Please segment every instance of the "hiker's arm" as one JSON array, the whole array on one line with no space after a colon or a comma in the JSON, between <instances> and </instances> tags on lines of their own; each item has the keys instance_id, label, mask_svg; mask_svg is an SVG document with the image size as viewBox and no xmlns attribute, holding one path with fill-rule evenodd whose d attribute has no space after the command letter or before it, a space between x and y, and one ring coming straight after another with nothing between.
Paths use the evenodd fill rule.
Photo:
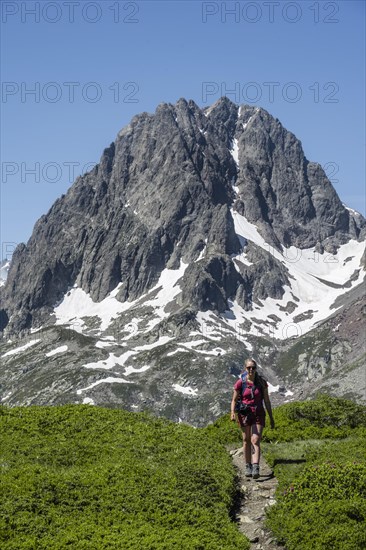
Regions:
<instances>
[{"instance_id":1,"label":"hiker's arm","mask_svg":"<svg viewBox=\"0 0 366 550\"><path fill-rule=\"evenodd\" d=\"M275 426L271 404L268 392L268 388L266 387L265 386L263 393L263 397L266 409L268 413L270 419L270 423L272 430Z\"/></svg>"},{"instance_id":2,"label":"hiker's arm","mask_svg":"<svg viewBox=\"0 0 366 550\"><path fill-rule=\"evenodd\" d=\"M235 413L235 406L237 401L239 397L239 392L238 390L234 390L231 404L231 420L235 421L236 418Z\"/></svg>"}]
</instances>

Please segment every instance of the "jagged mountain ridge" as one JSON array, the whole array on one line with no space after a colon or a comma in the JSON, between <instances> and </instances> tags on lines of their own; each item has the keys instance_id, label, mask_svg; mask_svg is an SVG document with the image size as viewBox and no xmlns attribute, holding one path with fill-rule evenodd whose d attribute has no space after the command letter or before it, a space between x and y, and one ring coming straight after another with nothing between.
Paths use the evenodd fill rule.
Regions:
<instances>
[{"instance_id":1,"label":"jagged mountain ridge","mask_svg":"<svg viewBox=\"0 0 366 550\"><path fill-rule=\"evenodd\" d=\"M101 301L122 281L116 299L123 301L135 299L153 287L164 268L176 269L181 259L191 265L182 284L183 304L198 309L210 309L223 312L227 307L227 299L235 296L244 308L251 309L253 299L280 298L288 280L282 267L273 256L257 248L252 254L256 256L256 269L248 267L239 274L229 256L241 252L242 246L235 232L230 206L256 226L266 242L278 249L292 245L302 248L315 247L333 252L351 238L359 239L365 232L363 217L353 215L343 206L321 167L307 161L298 140L263 109L245 106L239 107L225 97L210 108L202 110L193 101L179 100L175 106L168 104L159 105L154 115L143 113L133 118L130 124L119 133L115 142L105 150L99 164L89 173L77 179L66 195L57 200L47 215L40 218L27 245L20 245L15 251L4 292L2 325L14 332L43 324L55 305L75 283L97 301ZM205 247L205 258L198 266L193 263ZM238 151L238 167L232 152L236 142Z\"/></svg>"},{"instance_id":2,"label":"jagged mountain ridge","mask_svg":"<svg viewBox=\"0 0 366 550\"><path fill-rule=\"evenodd\" d=\"M6 345L0 379L3 401L10 404L85 402L136 409L146 408L169 417L203 425L226 411L233 381L239 372L244 357L255 355L272 385L274 402L281 402L293 392L298 396L304 380L321 365L320 376L330 376L350 348L342 344L325 364L320 352L292 353L291 330L295 326L299 344L311 329L339 308L339 300L345 293L361 287L364 271L361 248L365 233L365 219L343 206L320 166L306 160L299 141L264 109L235 105L225 97L206 110L184 100L159 106L154 115L138 114L103 154L100 162L91 172L77 179L67 193L37 222L30 240L16 249L3 293L1 318L4 337L12 339ZM13 340L30 328L32 332L21 342ZM275 364L279 357L289 368L285 370ZM295 376L291 376L291 360Z\"/></svg>"}]
</instances>

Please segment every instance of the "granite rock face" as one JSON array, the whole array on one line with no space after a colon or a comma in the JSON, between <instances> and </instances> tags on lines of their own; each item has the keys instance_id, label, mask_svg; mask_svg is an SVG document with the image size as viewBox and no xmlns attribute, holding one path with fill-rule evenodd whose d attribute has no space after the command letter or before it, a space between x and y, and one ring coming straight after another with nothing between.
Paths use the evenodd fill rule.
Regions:
<instances>
[{"instance_id":1,"label":"granite rock face","mask_svg":"<svg viewBox=\"0 0 366 550\"><path fill-rule=\"evenodd\" d=\"M264 110L250 106L238 106L224 97L209 108L201 109L192 101L180 100L175 104L160 104L154 114L143 113L134 117L104 152L99 163L88 173L78 178L65 195L56 200L49 212L38 220L28 243L19 245L14 253L6 283L1 289L0 330L18 333L31 327L52 323L51 312L71 286L77 284L97 302L103 300L120 283L117 299L121 302L135 300L154 286L164 268L177 269L182 261L189 265L181 282L182 291L177 300L179 307L197 311L213 310L220 313L227 309L227 299L235 300L248 310L255 301L269 297L281 298L288 274L280 262L252 243L242 242L236 235L232 212L237 211L256 227L267 243L279 250L293 245L299 248L316 247L330 252L351 239L362 239L365 234L365 220L343 206L321 167L305 159L300 141ZM253 265L234 264L233 258L244 250Z\"/></svg>"},{"instance_id":2,"label":"granite rock face","mask_svg":"<svg viewBox=\"0 0 366 550\"><path fill-rule=\"evenodd\" d=\"M240 171L236 183L239 188L240 200L236 204L236 209L250 221L258 226L266 241L277 247L283 245L287 247L292 245L302 248L317 246L331 252L350 238L359 238L364 221L356 218L344 207L321 166L308 161L304 155L300 141L283 127L280 122L262 109L243 106L237 119L235 135L238 141Z\"/></svg>"}]
</instances>

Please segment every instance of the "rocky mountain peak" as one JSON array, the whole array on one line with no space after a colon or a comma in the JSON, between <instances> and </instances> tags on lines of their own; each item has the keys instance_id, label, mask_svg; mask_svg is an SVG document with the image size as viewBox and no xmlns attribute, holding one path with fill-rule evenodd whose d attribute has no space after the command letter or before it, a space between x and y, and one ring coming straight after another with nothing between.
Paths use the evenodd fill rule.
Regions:
<instances>
[{"instance_id":1,"label":"rocky mountain peak","mask_svg":"<svg viewBox=\"0 0 366 550\"><path fill-rule=\"evenodd\" d=\"M54 307L75 284L99 303L118 287L117 299L122 302L135 300L153 288L164 269L178 269L182 262L189 266L181 281L182 292L176 307L224 312L228 307L228 300L237 300L246 311L253 308L253 300L282 297L289 280L287 271L271 252L271 247L280 252L292 246L302 249L314 247L319 252L335 253L341 245L352 239L363 239L366 221L343 206L322 168L306 159L300 141L264 109L246 105L238 106L224 96L209 108L201 109L191 100L179 99L175 105L167 103L159 105L154 114L143 113L135 116L103 152L100 162L88 173L78 178L65 195L56 201L47 214L38 219L29 243L20 245L14 254L7 282L3 288L2 329L17 331L49 322ZM242 216L268 244L268 252L237 232L234 215ZM233 258L244 251L254 262L234 262Z\"/></svg>"}]
</instances>

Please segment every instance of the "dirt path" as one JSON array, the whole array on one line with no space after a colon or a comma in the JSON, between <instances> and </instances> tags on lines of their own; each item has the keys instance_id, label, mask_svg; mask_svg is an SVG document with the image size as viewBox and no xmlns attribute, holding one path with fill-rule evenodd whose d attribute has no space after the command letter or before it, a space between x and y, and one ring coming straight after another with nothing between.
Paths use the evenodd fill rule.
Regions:
<instances>
[{"instance_id":1,"label":"dirt path","mask_svg":"<svg viewBox=\"0 0 366 550\"><path fill-rule=\"evenodd\" d=\"M269 530L264 527L266 507L276 504L274 496L277 486L277 480L274 476L273 472L262 456L260 464L260 476L258 480L245 477L244 472L244 467L243 448L234 450L230 451L239 479L241 497L237 504L236 517L240 531L247 536L251 543L250 550L285 550L284 546L278 544Z\"/></svg>"}]
</instances>

